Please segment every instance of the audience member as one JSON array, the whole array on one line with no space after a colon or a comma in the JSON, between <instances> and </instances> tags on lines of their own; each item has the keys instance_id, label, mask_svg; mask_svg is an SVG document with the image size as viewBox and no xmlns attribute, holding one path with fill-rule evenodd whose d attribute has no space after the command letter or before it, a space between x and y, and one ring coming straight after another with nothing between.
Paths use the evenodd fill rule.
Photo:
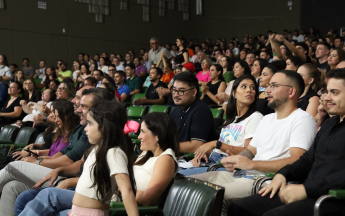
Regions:
<instances>
[{"instance_id":1,"label":"audience member","mask_svg":"<svg viewBox=\"0 0 345 216\"><path fill-rule=\"evenodd\" d=\"M56 92L58 88L58 87L60 84L60 83L57 79L55 80L51 80L49 84L49 88L55 91Z\"/></svg>"},{"instance_id":2,"label":"audience member","mask_svg":"<svg viewBox=\"0 0 345 216\"><path fill-rule=\"evenodd\" d=\"M115 74L115 81L118 93L120 94L121 100L119 101L124 102L128 99L126 98L130 99L130 95L131 91L129 87L126 85L125 81L126 77L126 73L123 71L116 71Z\"/></svg>"},{"instance_id":3,"label":"audience member","mask_svg":"<svg viewBox=\"0 0 345 216\"><path fill-rule=\"evenodd\" d=\"M12 75L13 78L11 79L13 79L18 70L18 65L13 63L14 64L12 64L9 66L11 71Z\"/></svg>"},{"instance_id":4,"label":"audience member","mask_svg":"<svg viewBox=\"0 0 345 216\"><path fill-rule=\"evenodd\" d=\"M189 56L187 48L187 42L185 38L183 37L178 37L176 40L176 44L178 48L178 52L174 60L176 65L180 65L182 66L189 62Z\"/></svg>"},{"instance_id":5,"label":"audience member","mask_svg":"<svg viewBox=\"0 0 345 216\"><path fill-rule=\"evenodd\" d=\"M89 69L89 66L86 64L82 64L80 68L80 72L77 75L76 82L77 80L76 84L77 82L77 87L79 87L79 88L83 86L86 78L91 76Z\"/></svg>"},{"instance_id":6,"label":"audience member","mask_svg":"<svg viewBox=\"0 0 345 216\"><path fill-rule=\"evenodd\" d=\"M78 61L74 61L73 66L74 72L73 70L72 77L73 80L76 84L77 80L77 75L79 74L81 65L80 64Z\"/></svg>"},{"instance_id":7,"label":"audience member","mask_svg":"<svg viewBox=\"0 0 345 216\"><path fill-rule=\"evenodd\" d=\"M12 80L13 76L9 67L8 68L8 63L6 55L0 54L0 83L5 84L10 84L8 83Z\"/></svg>"},{"instance_id":8,"label":"audience member","mask_svg":"<svg viewBox=\"0 0 345 216\"><path fill-rule=\"evenodd\" d=\"M151 85L149 86L147 90L144 98L139 98L133 101L133 105L147 105L160 104L164 104L165 102L165 98L164 100L163 96L159 96L158 91L157 93L157 88L161 87L163 88L167 88L167 84L161 81L160 80L163 74L163 71L158 67L153 67L155 68L151 68L149 76L150 76Z\"/></svg>"},{"instance_id":9,"label":"audience member","mask_svg":"<svg viewBox=\"0 0 345 216\"><path fill-rule=\"evenodd\" d=\"M191 73L180 73L174 77L174 81L173 86L171 90L173 99L176 106L180 106L174 109L171 114L177 126L179 134L180 149L182 153L194 153L199 147L205 143L216 139L212 113L206 104L199 99L198 89L199 87L197 78Z\"/></svg>"},{"instance_id":10,"label":"audience member","mask_svg":"<svg viewBox=\"0 0 345 216\"><path fill-rule=\"evenodd\" d=\"M223 56L221 59L220 64L221 65L223 69L222 74L223 77L225 82L228 83L233 80L234 80L234 74L232 70L233 70L233 62L231 58L227 56Z\"/></svg>"},{"instance_id":11,"label":"audience member","mask_svg":"<svg viewBox=\"0 0 345 216\"><path fill-rule=\"evenodd\" d=\"M24 81L24 87L23 85L24 91L22 95L26 103L32 102L36 102L40 101L41 97L41 93L37 88L37 87L33 78L29 78Z\"/></svg>"},{"instance_id":12,"label":"audience member","mask_svg":"<svg viewBox=\"0 0 345 216\"><path fill-rule=\"evenodd\" d=\"M142 86L142 82L140 78L136 76L135 71L135 65L132 63L127 66L126 67L126 73L127 77L130 77L126 80L126 84L130 89L130 95L133 96L135 94L140 93Z\"/></svg>"},{"instance_id":13,"label":"audience member","mask_svg":"<svg viewBox=\"0 0 345 216\"><path fill-rule=\"evenodd\" d=\"M99 70L95 70L93 76L96 80L97 82L97 83L96 87L100 87L102 82L102 80L104 76L104 75L103 71Z\"/></svg>"},{"instance_id":14,"label":"audience member","mask_svg":"<svg viewBox=\"0 0 345 216\"><path fill-rule=\"evenodd\" d=\"M161 60L163 61L164 68L163 69L163 74L161 78L161 81L167 84L171 83L170 82L173 78L175 74L174 73L171 69L171 64L167 62L165 57L165 53L163 51L162 56Z\"/></svg>"},{"instance_id":15,"label":"audience member","mask_svg":"<svg viewBox=\"0 0 345 216\"><path fill-rule=\"evenodd\" d=\"M109 74L108 69L108 63L106 58L104 57L100 57L100 61L99 59L100 64L98 68L98 70L99 70L106 74Z\"/></svg>"},{"instance_id":16,"label":"audience member","mask_svg":"<svg viewBox=\"0 0 345 216\"><path fill-rule=\"evenodd\" d=\"M19 94L23 93L23 87L21 83L17 82L13 82L9 85L8 92L8 93L10 97L5 101L3 106L1 110L0 111L0 117L1 121L0 124L2 128L5 125L13 124L14 123L18 120L22 120L24 116L20 102L22 99ZM0 180L1 182L1 177Z\"/></svg>"},{"instance_id":17,"label":"audience member","mask_svg":"<svg viewBox=\"0 0 345 216\"><path fill-rule=\"evenodd\" d=\"M158 39L159 38L154 37L150 39L150 44L152 49L149 51L148 56L150 58L148 58L151 65L156 65L156 67L158 62L161 58L162 54L162 52L165 52L165 58L170 59L171 57L171 55L169 51L165 48L161 46L160 45ZM163 63L162 61L158 67L160 67L162 70L164 67Z\"/></svg>"},{"instance_id":18,"label":"audience member","mask_svg":"<svg viewBox=\"0 0 345 216\"><path fill-rule=\"evenodd\" d=\"M120 70L125 71L125 68L118 57L115 57L112 62L112 65L113 63L116 67L116 70L119 71Z\"/></svg>"},{"instance_id":19,"label":"audience member","mask_svg":"<svg viewBox=\"0 0 345 216\"><path fill-rule=\"evenodd\" d=\"M105 89L107 90L105 91L107 91L112 95L114 100L121 101L121 98L117 90L116 89L115 84L109 83L110 82L104 83L102 82L101 86L99 87Z\"/></svg>"},{"instance_id":20,"label":"audience member","mask_svg":"<svg viewBox=\"0 0 345 216\"><path fill-rule=\"evenodd\" d=\"M268 61L264 59L260 58L259 58L255 60L253 66L251 68L251 74L256 80L258 84L259 82L259 77L261 76L263 68L267 66L268 65ZM265 91L265 88L264 88L260 86L259 87L259 92L261 92Z\"/></svg>"},{"instance_id":21,"label":"audience member","mask_svg":"<svg viewBox=\"0 0 345 216\"><path fill-rule=\"evenodd\" d=\"M303 65L303 61L300 57L296 56L290 56L292 57L288 57L286 61L286 70L288 70L297 71L300 66Z\"/></svg>"},{"instance_id":22,"label":"audience member","mask_svg":"<svg viewBox=\"0 0 345 216\"><path fill-rule=\"evenodd\" d=\"M226 83L225 83L222 75L223 71L223 70L222 66L218 64L215 64L210 67L209 77L210 75L211 80L206 84L202 84L201 87L202 95L200 99L204 102L210 107L214 106L218 106L218 105L220 101L214 96L220 93L225 92L226 87Z\"/></svg>"},{"instance_id":23,"label":"audience member","mask_svg":"<svg viewBox=\"0 0 345 216\"><path fill-rule=\"evenodd\" d=\"M28 58L25 58L22 60L23 66L21 69L23 71L24 77L25 79L29 78L33 78L33 77L35 74L35 72L32 66L30 66L30 63Z\"/></svg>"},{"instance_id":24,"label":"audience member","mask_svg":"<svg viewBox=\"0 0 345 216\"><path fill-rule=\"evenodd\" d=\"M87 77L84 82L84 86L87 86L96 87L97 83L98 84L97 80L93 77Z\"/></svg>"},{"instance_id":25,"label":"audience member","mask_svg":"<svg viewBox=\"0 0 345 216\"><path fill-rule=\"evenodd\" d=\"M72 76L72 72L69 70L67 70L67 64L63 62L61 63L60 64L60 71L56 71L56 76L57 76L59 81L61 82L65 79L67 78L71 78Z\"/></svg>"},{"instance_id":26,"label":"audience member","mask_svg":"<svg viewBox=\"0 0 345 216\"><path fill-rule=\"evenodd\" d=\"M210 81L211 81L209 74L209 70L212 63L211 59L207 58L205 58L201 63L202 71L199 71L196 76L198 80L199 85L206 84Z\"/></svg>"},{"instance_id":27,"label":"audience member","mask_svg":"<svg viewBox=\"0 0 345 216\"><path fill-rule=\"evenodd\" d=\"M135 74L140 78L143 80L145 80L148 73L148 71L144 65L142 65L142 58L136 57L133 62L136 68L135 70Z\"/></svg>"},{"instance_id":28,"label":"audience member","mask_svg":"<svg viewBox=\"0 0 345 216\"><path fill-rule=\"evenodd\" d=\"M41 85L42 83L45 89L49 88L50 82L53 80L57 80L56 71L55 73L55 68L53 67L47 67L45 71L45 73L43 79L42 78Z\"/></svg>"},{"instance_id":29,"label":"audience member","mask_svg":"<svg viewBox=\"0 0 345 216\"><path fill-rule=\"evenodd\" d=\"M148 59L148 54L149 53L145 52L142 58L143 58L143 63L142 63L146 68L148 72L151 68L151 64Z\"/></svg>"},{"instance_id":30,"label":"audience member","mask_svg":"<svg viewBox=\"0 0 345 216\"><path fill-rule=\"evenodd\" d=\"M114 78L115 77L115 73L117 70L115 65L114 64L110 64L108 67L109 77Z\"/></svg>"},{"instance_id":31,"label":"audience member","mask_svg":"<svg viewBox=\"0 0 345 216\"><path fill-rule=\"evenodd\" d=\"M328 69L327 67L328 71L330 69L336 69L337 64L342 61L345 60L345 51L341 48L337 48L333 50L330 54L328 58Z\"/></svg>"},{"instance_id":32,"label":"audience member","mask_svg":"<svg viewBox=\"0 0 345 216\"><path fill-rule=\"evenodd\" d=\"M15 75L14 80L14 82L17 82L23 84L24 80L24 74L22 70L20 68Z\"/></svg>"},{"instance_id":33,"label":"audience member","mask_svg":"<svg viewBox=\"0 0 345 216\"><path fill-rule=\"evenodd\" d=\"M334 44L335 48L339 48L337 47L343 48L344 46L344 37L336 37L334 41Z\"/></svg>"},{"instance_id":34,"label":"audience member","mask_svg":"<svg viewBox=\"0 0 345 216\"><path fill-rule=\"evenodd\" d=\"M317 46L315 54L317 60L316 67L322 70L326 70L328 65L328 56L330 53L330 45L327 43L320 42Z\"/></svg>"}]
</instances>

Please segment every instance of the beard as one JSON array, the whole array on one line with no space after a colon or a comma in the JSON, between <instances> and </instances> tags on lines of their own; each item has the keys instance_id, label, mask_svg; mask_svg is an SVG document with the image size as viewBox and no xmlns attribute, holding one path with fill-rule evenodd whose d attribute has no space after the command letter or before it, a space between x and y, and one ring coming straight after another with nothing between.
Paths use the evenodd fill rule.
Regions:
<instances>
[{"instance_id":1,"label":"beard","mask_svg":"<svg viewBox=\"0 0 345 216\"><path fill-rule=\"evenodd\" d=\"M276 109L286 102L288 98L286 97L287 98L283 98L275 99L267 104L268 107L275 110Z\"/></svg>"}]
</instances>

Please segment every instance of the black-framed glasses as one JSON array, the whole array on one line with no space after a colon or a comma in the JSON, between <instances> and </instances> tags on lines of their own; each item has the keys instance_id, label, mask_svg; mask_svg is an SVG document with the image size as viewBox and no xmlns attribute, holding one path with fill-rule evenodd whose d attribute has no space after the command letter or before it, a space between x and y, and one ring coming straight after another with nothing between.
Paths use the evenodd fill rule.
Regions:
<instances>
[{"instance_id":1,"label":"black-framed glasses","mask_svg":"<svg viewBox=\"0 0 345 216\"><path fill-rule=\"evenodd\" d=\"M278 87L281 86L285 86L293 88L294 87L290 85L286 85L274 83L268 83L268 87L272 88L272 90L273 90Z\"/></svg>"},{"instance_id":2,"label":"black-framed glasses","mask_svg":"<svg viewBox=\"0 0 345 216\"><path fill-rule=\"evenodd\" d=\"M192 88L185 90L178 90L171 88L170 90L172 94L176 93L180 96L183 96L185 92L189 91L196 88Z\"/></svg>"}]
</instances>

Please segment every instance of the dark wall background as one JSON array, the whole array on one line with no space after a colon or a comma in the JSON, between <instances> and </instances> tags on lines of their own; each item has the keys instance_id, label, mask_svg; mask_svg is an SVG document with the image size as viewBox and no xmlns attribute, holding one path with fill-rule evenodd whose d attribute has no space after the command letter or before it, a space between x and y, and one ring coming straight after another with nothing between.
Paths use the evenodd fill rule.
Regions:
<instances>
[{"instance_id":1,"label":"dark wall background","mask_svg":"<svg viewBox=\"0 0 345 216\"><path fill-rule=\"evenodd\" d=\"M245 32L254 35L265 32L269 29L280 32L285 28L290 29L300 28L300 0L293 0L292 11L288 8L287 1L265 0L204 0L203 16L196 16L195 0L190 0L190 21L183 21L182 12L166 10L166 17L158 17L158 0L151 0L151 22L142 22L142 5L136 4L137 0L130 0L128 11L120 11L120 0L110 0L110 16L105 16L103 24L96 23L94 14L88 13L88 4L77 3L73 0L44 0L47 4L47 10L38 9L38 0L5 0L6 9L0 11L0 52L7 55L10 63L15 62L20 65L22 58L29 57L32 65L36 67L40 59L45 59L49 65L55 65L57 60L61 59L70 63L77 58L79 52L89 53L91 57L97 53L101 54L102 52L115 53L124 55L129 49L134 49L136 53L142 48L149 48L149 39L153 36L159 37L161 43L174 42L177 36L183 35L188 39L197 38L200 42L210 37L214 40L219 37L229 38L235 35L242 37ZM65 28L65 33L61 30Z\"/></svg>"},{"instance_id":2,"label":"dark wall background","mask_svg":"<svg viewBox=\"0 0 345 216\"><path fill-rule=\"evenodd\" d=\"M340 27L345 27L345 15L344 11L345 5L345 0L333 0L329 1L321 0L301 0L301 28L309 31L309 28L312 27L316 28L322 36L325 36L330 28L333 28L337 30L336 33L339 34Z\"/></svg>"}]
</instances>

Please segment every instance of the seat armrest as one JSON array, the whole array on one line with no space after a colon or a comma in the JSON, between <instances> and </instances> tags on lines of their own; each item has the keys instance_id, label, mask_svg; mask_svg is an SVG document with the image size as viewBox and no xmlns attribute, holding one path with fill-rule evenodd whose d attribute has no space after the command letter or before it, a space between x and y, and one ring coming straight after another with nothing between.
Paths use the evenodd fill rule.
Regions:
<instances>
[{"instance_id":1,"label":"seat armrest","mask_svg":"<svg viewBox=\"0 0 345 216\"><path fill-rule=\"evenodd\" d=\"M329 190L329 194L333 196L338 199L345 199L345 189L339 189L337 190Z\"/></svg>"},{"instance_id":2,"label":"seat armrest","mask_svg":"<svg viewBox=\"0 0 345 216\"><path fill-rule=\"evenodd\" d=\"M0 140L0 144L13 144L13 141L11 140Z\"/></svg>"}]
</instances>

